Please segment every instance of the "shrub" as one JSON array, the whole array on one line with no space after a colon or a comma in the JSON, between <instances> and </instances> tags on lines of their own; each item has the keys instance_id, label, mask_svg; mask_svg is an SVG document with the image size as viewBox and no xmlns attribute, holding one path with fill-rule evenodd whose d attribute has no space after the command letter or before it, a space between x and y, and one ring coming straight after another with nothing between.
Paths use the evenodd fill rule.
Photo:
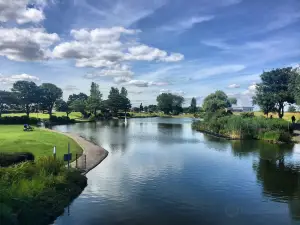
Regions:
<instances>
[{"instance_id":1,"label":"shrub","mask_svg":"<svg viewBox=\"0 0 300 225\"><path fill-rule=\"evenodd\" d=\"M12 124L30 124L35 125L39 123L40 121L40 119L36 118L29 118L26 116L16 116L12 117L0 117L0 124L7 124L5 125Z\"/></svg>"},{"instance_id":2,"label":"shrub","mask_svg":"<svg viewBox=\"0 0 300 225\"><path fill-rule=\"evenodd\" d=\"M25 153L19 152L15 152L17 153L0 153L0 167L5 167L9 166L23 162L28 161L34 161L34 156L32 153L24 152Z\"/></svg>"},{"instance_id":3,"label":"shrub","mask_svg":"<svg viewBox=\"0 0 300 225\"><path fill-rule=\"evenodd\" d=\"M244 112L239 115L243 118L251 118L255 117L254 112Z\"/></svg>"},{"instance_id":4,"label":"shrub","mask_svg":"<svg viewBox=\"0 0 300 225\"><path fill-rule=\"evenodd\" d=\"M64 124L75 123L75 120L74 119L70 119L70 118L66 116L60 116L62 117L53 116L53 114L50 118L50 122L56 124Z\"/></svg>"},{"instance_id":5,"label":"shrub","mask_svg":"<svg viewBox=\"0 0 300 225\"><path fill-rule=\"evenodd\" d=\"M4 224L49 224L58 216L62 213L64 209L74 198L78 196L87 184L87 178L75 170L67 170L60 161L56 161L52 158L41 158L36 161L36 163L26 162L12 167L0 168L0 221L4 222Z\"/></svg>"}]
</instances>

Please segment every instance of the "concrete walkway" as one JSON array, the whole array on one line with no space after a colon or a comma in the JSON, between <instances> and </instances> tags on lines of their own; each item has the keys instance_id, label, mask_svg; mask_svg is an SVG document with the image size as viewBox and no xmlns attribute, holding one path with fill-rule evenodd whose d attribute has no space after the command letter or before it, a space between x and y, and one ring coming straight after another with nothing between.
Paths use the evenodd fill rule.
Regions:
<instances>
[{"instance_id":1,"label":"concrete walkway","mask_svg":"<svg viewBox=\"0 0 300 225\"><path fill-rule=\"evenodd\" d=\"M295 126L294 129L294 135L293 140L298 143L300 143L300 124L299 123L294 125Z\"/></svg>"},{"instance_id":2,"label":"concrete walkway","mask_svg":"<svg viewBox=\"0 0 300 225\"><path fill-rule=\"evenodd\" d=\"M104 160L108 155L108 151L107 151L103 148L95 144L76 134L72 133L64 133L53 130L51 130L47 129L47 130L65 135L69 137L78 143L83 150L83 155L78 158L77 161L77 168L81 170L84 175L94 168ZM75 161L71 163L71 166L75 168L76 166L76 161ZM75 156L73 156L73 159L75 159Z\"/></svg>"}]
</instances>

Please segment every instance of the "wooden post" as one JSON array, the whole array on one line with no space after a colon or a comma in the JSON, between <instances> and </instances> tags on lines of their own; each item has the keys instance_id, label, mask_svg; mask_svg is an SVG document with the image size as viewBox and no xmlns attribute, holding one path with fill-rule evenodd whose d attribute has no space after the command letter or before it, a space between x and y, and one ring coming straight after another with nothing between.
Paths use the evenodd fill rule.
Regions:
<instances>
[{"instance_id":1,"label":"wooden post","mask_svg":"<svg viewBox=\"0 0 300 225\"><path fill-rule=\"evenodd\" d=\"M54 146L53 150L53 154L55 161L56 159L56 146Z\"/></svg>"},{"instance_id":2,"label":"wooden post","mask_svg":"<svg viewBox=\"0 0 300 225\"><path fill-rule=\"evenodd\" d=\"M68 141L68 169L70 169L70 156L69 158L70 152L70 144Z\"/></svg>"},{"instance_id":3,"label":"wooden post","mask_svg":"<svg viewBox=\"0 0 300 225\"><path fill-rule=\"evenodd\" d=\"M76 168L78 168L78 154L76 152Z\"/></svg>"}]
</instances>

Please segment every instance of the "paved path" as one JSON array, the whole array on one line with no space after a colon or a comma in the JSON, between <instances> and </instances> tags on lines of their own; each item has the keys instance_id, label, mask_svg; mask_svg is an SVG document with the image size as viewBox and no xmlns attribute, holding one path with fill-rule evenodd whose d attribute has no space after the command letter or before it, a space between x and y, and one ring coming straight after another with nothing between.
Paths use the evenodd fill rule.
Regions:
<instances>
[{"instance_id":1,"label":"paved path","mask_svg":"<svg viewBox=\"0 0 300 225\"><path fill-rule=\"evenodd\" d=\"M294 131L294 135L293 140L299 143L300 143L300 124L298 123L299 124L295 124Z\"/></svg>"},{"instance_id":2,"label":"paved path","mask_svg":"<svg viewBox=\"0 0 300 225\"><path fill-rule=\"evenodd\" d=\"M76 134L72 133L64 133L53 130L46 129L49 131L60 133L67 136L71 138L80 145L83 150L83 154L77 161L77 168L81 170L82 170L84 175L94 168L104 160L108 155L108 151L107 151L103 148L95 144ZM71 166L75 168L76 166L76 161L75 161L71 163Z\"/></svg>"}]
</instances>

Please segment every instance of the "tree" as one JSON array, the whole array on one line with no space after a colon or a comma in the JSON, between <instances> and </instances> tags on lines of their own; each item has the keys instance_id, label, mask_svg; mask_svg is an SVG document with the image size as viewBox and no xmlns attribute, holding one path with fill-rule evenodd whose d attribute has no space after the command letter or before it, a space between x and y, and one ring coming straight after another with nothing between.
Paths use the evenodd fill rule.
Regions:
<instances>
[{"instance_id":1,"label":"tree","mask_svg":"<svg viewBox=\"0 0 300 225\"><path fill-rule=\"evenodd\" d=\"M82 99L77 99L75 100L70 103L70 109L71 107L72 111L79 112L85 117L87 117L87 114L85 110L86 108L86 100Z\"/></svg>"},{"instance_id":2,"label":"tree","mask_svg":"<svg viewBox=\"0 0 300 225\"><path fill-rule=\"evenodd\" d=\"M258 105L264 114L265 116L266 114L268 118L268 114L275 111L275 106L273 98L273 95L271 93L267 94L261 93L256 93L256 94L253 98L253 102L252 100L253 105Z\"/></svg>"},{"instance_id":3,"label":"tree","mask_svg":"<svg viewBox=\"0 0 300 225\"><path fill-rule=\"evenodd\" d=\"M237 103L237 99L233 97L229 98L229 101L231 105L236 105Z\"/></svg>"},{"instance_id":4,"label":"tree","mask_svg":"<svg viewBox=\"0 0 300 225\"><path fill-rule=\"evenodd\" d=\"M5 108L11 105L16 103L16 99L14 94L13 93L8 91L4 91L0 90L0 118L2 115L2 113Z\"/></svg>"},{"instance_id":5,"label":"tree","mask_svg":"<svg viewBox=\"0 0 300 225\"><path fill-rule=\"evenodd\" d=\"M23 108L26 113L26 114L28 118L32 107L39 102L39 96L40 94L38 86L33 82L29 81L18 81L13 84L13 86L12 90L15 94L15 97L16 95L18 101Z\"/></svg>"},{"instance_id":6,"label":"tree","mask_svg":"<svg viewBox=\"0 0 300 225\"><path fill-rule=\"evenodd\" d=\"M203 107L204 111L209 112L215 112L222 109L225 109L232 106L229 100L227 95L222 91L216 91L216 92L209 95L204 99L203 103Z\"/></svg>"},{"instance_id":7,"label":"tree","mask_svg":"<svg viewBox=\"0 0 300 225\"><path fill-rule=\"evenodd\" d=\"M102 100L102 95L99 89L99 85L93 82L92 82L90 91L90 95L87 100L86 102L87 106L88 111L89 109L96 117L97 111L97 110L101 108Z\"/></svg>"},{"instance_id":8,"label":"tree","mask_svg":"<svg viewBox=\"0 0 300 225\"><path fill-rule=\"evenodd\" d=\"M184 101L184 98L181 96L176 95L169 93L161 93L157 98L157 107L166 114L170 114L170 112L172 112L176 114L180 112L182 112L182 105Z\"/></svg>"},{"instance_id":9,"label":"tree","mask_svg":"<svg viewBox=\"0 0 300 225\"><path fill-rule=\"evenodd\" d=\"M68 97L68 104L70 105L73 101L78 100L86 101L88 98L88 96L87 95L83 93L78 93L80 94L73 94Z\"/></svg>"},{"instance_id":10,"label":"tree","mask_svg":"<svg viewBox=\"0 0 300 225\"><path fill-rule=\"evenodd\" d=\"M288 112L296 112L296 107L292 105L290 105L288 109Z\"/></svg>"},{"instance_id":11,"label":"tree","mask_svg":"<svg viewBox=\"0 0 300 225\"><path fill-rule=\"evenodd\" d=\"M122 87L121 90L120 95L126 97L127 97L128 93L126 89L127 88Z\"/></svg>"},{"instance_id":12,"label":"tree","mask_svg":"<svg viewBox=\"0 0 300 225\"><path fill-rule=\"evenodd\" d=\"M149 105L148 107L148 111L151 112L157 112L158 110L157 106L155 105Z\"/></svg>"},{"instance_id":13,"label":"tree","mask_svg":"<svg viewBox=\"0 0 300 225\"><path fill-rule=\"evenodd\" d=\"M61 98L63 93L62 90L55 85L51 83L43 83L40 87L40 97L42 108L47 110L51 118L53 108L56 101Z\"/></svg>"},{"instance_id":14,"label":"tree","mask_svg":"<svg viewBox=\"0 0 300 225\"><path fill-rule=\"evenodd\" d=\"M68 103L65 101L61 99L58 99L55 103L55 107L56 111L62 112L66 112L68 118L72 110Z\"/></svg>"},{"instance_id":15,"label":"tree","mask_svg":"<svg viewBox=\"0 0 300 225\"><path fill-rule=\"evenodd\" d=\"M191 101L190 110L191 113L195 114L197 110L197 103L196 98L193 97Z\"/></svg>"},{"instance_id":16,"label":"tree","mask_svg":"<svg viewBox=\"0 0 300 225\"><path fill-rule=\"evenodd\" d=\"M118 111L121 107L120 95L119 90L118 88L111 87L111 89L108 96L107 103L108 106L112 113L115 115L119 112Z\"/></svg>"},{"instance_id":17,"label":"tree","mask_svg":"<svg viewBox=\"0 0 300 225\"><path fill-rule=\"evenodd\" d=\"M146 112L150 111L149 110L148 106L144 106L144 111Z\"/></svg>"},{"instance_id":18,"label":"tree","mask_svg":"<svg viewBox=\"0 0 300 225\"><path fill-rule=\"evenodd\" d=\"M295 102L294 95L290 88L292 82L295 76L295 71L290 67L286 67L288 68L275 69L268 72L264 72L261 76L261 83L257 84L256 91L256 95L254 98L255 102L260 103L263 108L265 108L263 104L267 103L261 99L267 99L272 102L269 102L267 104L274 106L270 107L270 108L274 107L274 111L278 112L278 117L281 118L284 116L284 107L288 104L292 104Z\"/></svg>"},{"instance_id":19,"label":"tree","mask_svg":"<svg viewBox=\"0 0 300 225\"><path fill-rule=\"evenodd\" d=\"M141 102L140 107L140 112L144 111L143 110L143 106Z\"/></svg>"}]
</instances>

